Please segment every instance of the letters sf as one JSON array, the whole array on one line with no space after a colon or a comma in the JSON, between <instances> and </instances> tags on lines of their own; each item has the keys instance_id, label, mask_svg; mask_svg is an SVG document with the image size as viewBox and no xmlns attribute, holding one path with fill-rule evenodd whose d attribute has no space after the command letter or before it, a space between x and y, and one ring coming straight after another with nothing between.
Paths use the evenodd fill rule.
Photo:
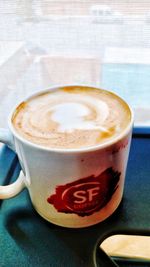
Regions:
<instances>
[{"instance_id":1,"label":"letters sf","mask_svg":"<svg viewBox=\"0 0 150 267\"><path fill-rule=\"evenodd\" d=\"M119 185L119 181L121 173L117 171L114 171L112 167L110 167L103 172L97 176L91 175L91 176L79 179L71 183L65 185L61 185L57 186L55 190L55 194L54 194L47 198L48 203L53 205L58 212L69 213L74 213L80 216L88 216L101 209L108 203L117 189Z\"/></svg>"}]
</instances>

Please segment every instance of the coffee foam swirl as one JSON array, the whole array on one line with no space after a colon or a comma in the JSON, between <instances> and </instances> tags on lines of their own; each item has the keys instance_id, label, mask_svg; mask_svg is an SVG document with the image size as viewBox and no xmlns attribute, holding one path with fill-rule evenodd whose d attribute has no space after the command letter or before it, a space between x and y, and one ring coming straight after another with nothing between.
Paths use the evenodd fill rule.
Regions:
<instances>
[{"instance_id":1,"label":"coffee foam swirl","mask_svg":"<svg viewBox=\"0 0 150 267\"><path fill-rule=\"evenodd\" d=\"M35 137L47 138L51 136L51 130L59 133L60 132L68 133L72 132L76 130L93 130L108 131L106 126L102 126L104 122L108 117L109 113L109 108L107 104L101 100L91 99L91 97L78 95L65 95L65 100L62 100L62 95L57 94L56 96L52 96L46 103L39 102L38 110L36 109L37 103L33 103L31 108L29 103L28 111L24 115L22 119L22 129L30 134L32 133Z\"/></svg>"},{"instance_id":2,"label":"coffee foam swirl","mask_svg":"<svg viewBox=\"0 0 150 267\"><path fill-rule=\"evenodd\" d=\"M81 97L81 95L75 95L71 100L69 95L69 97L64 100L67 102L56 105L52 108L52 117L51 115L52 120L59 124L58 125L58 131L63 132L71 132L74 130L87 130L98 129L104 131L105 129L101 125L106 119L107 118L109 114L109 110L108 105L104 102L103 101L94 99L94 100L87 96Z\"/></svg>"},{"instance_id":3,"label":"coffee foam swirl","mask_svg":"<svg viewBox=\"0 0 150 267\"><path fill-rule=\"evenodd\" d=\"M13 123L17 131L27 139L38 144L50 147L70 148L95 145L111 138L121 131L123 126L122 122L125 116L124 112L120 112L122 109L118 106L116 109L116 100L96 89L95 94L91 88L91 92L71 92L73 93L57 90L56 92L43 94L29 100L24 105L14 116Z\"/></svg>"}]
</instances>

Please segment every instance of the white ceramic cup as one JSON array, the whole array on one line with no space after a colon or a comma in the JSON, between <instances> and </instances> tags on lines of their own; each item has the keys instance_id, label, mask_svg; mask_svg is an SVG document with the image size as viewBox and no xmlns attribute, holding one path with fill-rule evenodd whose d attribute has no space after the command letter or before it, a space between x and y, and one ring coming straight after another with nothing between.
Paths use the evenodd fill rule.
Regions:
<instances>
[{"instance_id":1,"label":"white ceramic cup","mask_svg":"<svg viewBox=\"0 0 150 267\"><path fill-rule=\"evenodd\" d=\"M96 224L102 221L111 215L117 208L122 198L127 164L131 139L133 123L133 113L131 109L131 120L128 126L118 137L108 141L107 143L85 148L73 149L44 148L41 146L30 142L19 135L15 130L12 123L12 116L16 108L16 106L10 115L8 120L9 130L0 129L0 141L7 145L17 153L22 170L17 180L12 184L4 186L0 186L0 198L3 199L14 197L16 195L26 187L28 189L31 200L34 207L39 214L48 221L60 226L77 228L84 227Z\"/></svg>"}]
</instances>

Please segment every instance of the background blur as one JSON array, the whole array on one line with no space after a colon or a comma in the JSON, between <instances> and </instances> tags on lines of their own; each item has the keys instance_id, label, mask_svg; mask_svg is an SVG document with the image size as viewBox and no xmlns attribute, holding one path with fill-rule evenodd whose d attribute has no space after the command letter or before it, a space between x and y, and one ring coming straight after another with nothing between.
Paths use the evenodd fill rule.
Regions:
<instances>
[{"instance_id":1,"label":"background blur","mask_svg":"<svg viewBox=\"0 0 150 267\"><path fill-rule=\"evenodd\" d=\"M51 86L63 84L83 84L101 87L116 92L121 96L131 105L135 112L135 125L150 125L150 1L143 0L103 0L99 1L93 0L13 0L1 0L0 3L0 127L6 127L8 114L13 106L25 97L33 92L51 87Z\"/></svg>"}]
</instances>

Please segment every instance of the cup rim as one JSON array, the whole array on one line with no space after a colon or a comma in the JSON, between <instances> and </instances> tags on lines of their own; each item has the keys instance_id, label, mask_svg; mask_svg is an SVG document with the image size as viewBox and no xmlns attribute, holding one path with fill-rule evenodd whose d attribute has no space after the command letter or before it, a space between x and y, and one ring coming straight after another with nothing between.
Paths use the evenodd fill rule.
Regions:
<instances>
[{"instance_id":1,"label":"cup rim","mask_svg":"<svg viewBox=\"0 0 150 267\"><path fill-rule=\"evenodd\" d=\"M100 88L99 87L83 85L77 85L71 84L73 85L61 85L50 88L44 90L36 91L35 93L31 94L25 98L20 102L13 107L8 117L8 125L10 130L16 138L20 140L23 143L29 146L39 150L39 149L45 151L61 153L68 153L66 154L73 153L80 153L91 152L103 149L103 148L107 148L123 139L128 133L129 135L130 130L132 130L134 121L134 114L133 110L125 100L121 97L115 93L109 90ZM27 101L32 98L41 94L44 94L50 91L54 91L60 88L66 87L70 87L73 86L77 86L98 89L105 91L111 94L120 99L125 103L129 110L131 115L131 118L129 123L125 129L116 137L111 140L109 140L104 143L91 146L87 146L79 148L52 148L43 146L39 144L34 143L26 139L18 133L13 125L12 120L13 115L18 106L22 103Z\"/></svg>"}]
</instances>

